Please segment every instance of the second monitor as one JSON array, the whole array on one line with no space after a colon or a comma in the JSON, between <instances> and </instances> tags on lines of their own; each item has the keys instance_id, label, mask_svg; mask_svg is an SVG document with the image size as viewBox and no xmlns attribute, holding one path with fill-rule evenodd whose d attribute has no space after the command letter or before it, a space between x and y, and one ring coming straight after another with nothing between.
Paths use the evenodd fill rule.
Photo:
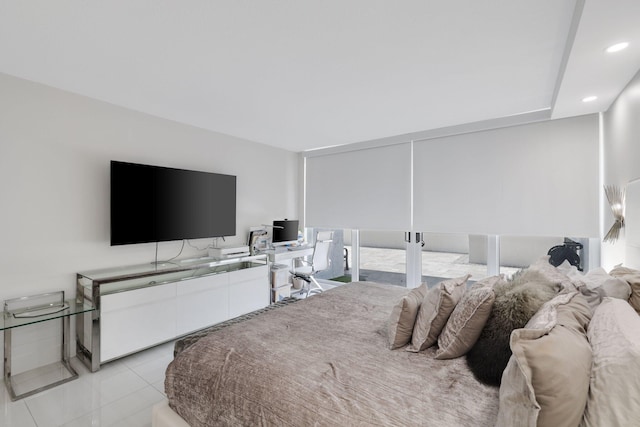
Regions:
<instances>
[{"instance_id":1,"label":"second monitor","mask_svg":"<svg viewBox=\"0 0 640 427\"><path fill-rule=\"evenodd\" d=\"M299 220L286 220L274 220L273 225L272 242L273 246L280 246L297 243L298 239L298 234Z\"/></svg>"}]
</instances>

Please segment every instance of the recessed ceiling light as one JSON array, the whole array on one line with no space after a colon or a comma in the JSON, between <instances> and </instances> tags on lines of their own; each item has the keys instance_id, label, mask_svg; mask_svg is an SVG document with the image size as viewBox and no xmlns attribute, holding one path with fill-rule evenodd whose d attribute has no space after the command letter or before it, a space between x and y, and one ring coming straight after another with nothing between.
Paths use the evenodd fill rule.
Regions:
<instances>
[{"instance_id":1,"label":"recessed ceiling light","mask_svg":"<svg viewBox=\"0 0 640 427\"><path fill-rule=\"evenodd\" d=\"M627 42L621 42L608 47L606 50L609 53L617 52L623 50L629 46L629 43Z\"/></svg>"},{"instance_id":2,"label":"recessed ceiling light","mask_svg":"<svg viewBox=\"0 0 640 427\"><path fill-rule=\"evenodd\" d=\"M586 103L595 101L598 97L596 96L588 96L584 98L581 101Z\"/></svg>"}]
</instances>

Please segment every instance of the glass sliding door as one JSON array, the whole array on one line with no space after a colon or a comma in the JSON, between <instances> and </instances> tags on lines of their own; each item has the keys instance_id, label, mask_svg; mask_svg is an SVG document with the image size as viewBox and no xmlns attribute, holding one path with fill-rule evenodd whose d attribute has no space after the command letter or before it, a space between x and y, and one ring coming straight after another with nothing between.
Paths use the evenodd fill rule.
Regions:
<instances>
[{"instance_id":1,"label":"glass sliding door","mask_svg":"<svg viewBox=\"0 0 640 427\"><path fill-rule=\"evenodd\" d=\"M424 244L422 254L422 279L431 286L443 280L471 274L470 281L477 281L488 276L487 263L487 238L483 235L475 235L444 233L423 233Z\"/></svg>"},{"instance_id":2,"label":"glass sliding door","mask_svg":"<svg viewBox=\"0 0 640 427\"><path fill-rule=\"evenodd\" d=\"M406 254L404 236L404 232L383 230L359 230L359 237L360 244L359 251L359 280L376 282L402 286L406 286ZM357 259L354 255L356 250L351 241L352 230L345 230L345 245L350 271L353 271Z\"/></svg>"},{"instance_id":3,"label":"glass sliding door","mask_svg":"<svg viewBox=\"0 0 640 427\"><path fill-rule=\"evenodd\" d=\"M352 241L352 230L344 230L345 241L344 252L345 281L350 281L355 267L359 267L359 280L377 282L410 287L417 286L407 282L408 271L419 271L417 283L426 282L430 287L444 280L471 274L470 281L472 283L494 274L503 274L508 277L545 256L551 247L562 244L564 237L492 236L479 234L435 233L411 233L412 237L422 235L423 244L419 258L408 259L406 233L398 231L389 231L359 230L359 255ZM417 260L420 266L414 267L408 264Z\"/></svg>"}]
</instances>

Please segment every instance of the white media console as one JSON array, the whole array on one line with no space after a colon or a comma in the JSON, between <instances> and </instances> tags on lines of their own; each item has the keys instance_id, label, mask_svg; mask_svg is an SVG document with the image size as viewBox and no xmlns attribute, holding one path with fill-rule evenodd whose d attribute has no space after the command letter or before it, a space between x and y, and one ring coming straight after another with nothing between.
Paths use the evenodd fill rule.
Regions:
<instances>
[{"instance_id":1,"label":"white media console","mask_svg":"<svg viewBox=\"0 0 640 427\"><path fill-rule=\"evenodd\" d=\"M270 305L270 288L266 254L225 260L201 259L155 265L147 264L77 273L77 300L89 302L95 306L96 311L76 316L76 354L92 372L99 370L100 364L176 338L206 327Z\"/></svg>"}]
</instances>

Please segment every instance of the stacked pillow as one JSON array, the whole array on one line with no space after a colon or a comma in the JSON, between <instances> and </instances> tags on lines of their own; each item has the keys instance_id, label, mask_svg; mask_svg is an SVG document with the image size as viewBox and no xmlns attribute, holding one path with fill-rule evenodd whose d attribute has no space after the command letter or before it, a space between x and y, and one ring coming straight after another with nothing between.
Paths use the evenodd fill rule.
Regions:
<instances>
[{"instance_id":1,"label":"stacked pillow","mask_svg":"<svg viewBox=\"0 0 640 427\"><path fill-rule=\"evenodd\" d=\"M414 327L410 345L407 350L413 352L419 352L435 344L448 319L455 307L462 297L466 289L466 283L470 275L467 275L459 278L447 280L440 283L429 290L426 295L418 311Z\"/></svg>"},{"instance_id":2,"label":"stacked pillow","mask_svg":"<svg viewBox=\"0 0 640 427\"><path fill-rule=\"evenodd\" d=\"M459 357L469 351L480 335L490 313L494 298L494 288L497 284L505 282L503 275L485 278L467 289L466 285L470 274L458 278L446 280L428 290L426 283L412 290L395 305L389 319L387 330L390 349L396 349L409 344L407 351L418 352L437 344L436 359L449 359Z\"/></svg>"},{"instance_id":3,"label":"stacked pillow","mask_svg":"<svg viewBox=\"0 0 640 427\"><path fill-rule=\"evenodd\" d=\"M640 314L640 271L636 270L626 267L620 266L616 266L610 273L611 276L624 280L630 286L631 290L630 295L628 299L629 304L635 309L638 314Z\"/></svg>"},{"instance_id":4,"label":"stacked pillow","mask_svg":"<svg viewBox=\"0 0 640 427\"><path fill-rule=\"evenodd\" d=\"M510 340L510 346L513 353L503 374L499 394L500 401L497 426L577 426L582 419L589 392L592 358L592 351L588 341L586 332L591 316L591 310L585 298L578 292L559 295L544 305L530 320L524 328L513 331Z\"/></svg>"},{"instance_id":5,"label":"stacked pillow","mask_svg":"<svg viewBox=\"0 0 640 427\"><path fill-rule=\"evenodd\" d=\"M623 277L627 274L633 275L633 270L622 267L618 267L609 274L602 268L593 269L583 275L574 265L573 267L566 261L558 267L558 271L566 275L583 294L587 295L594 292L599 294L603 297L611 297L628 300L631 294L631 287ZM637 277L640 280L640 271ZM582 290L583 285L587 290ZM640 281L638 292L640 293ZM613 274L615 270L616 274Z\"/></svg>"},{"instance_id":6,"label":"stacked pillow","mask_svg":"<svg viewBox=\"0 0 640 427\"><path fill-rule=\"evenodd\" d=\"M411 339L418 311L427 292L427 284L423 283L420 287L414 289L400 300L392 310L388 324L388 336L390 349L395 349L403 346L409 343Z\"/></svg>"},{"instance_id":7,"label":"stacked pillow","mask_svg":"<svg viewBox=\"0 0 640 427\"><path fill-rule=\"evenodd\" d=\"M477 341L468 353L466 358L467 364L477 380L485 384L496 386L500 385L502 375L512 354L509 344L510 336L513 330L524 327L544 303L555 297L563 288L560 281L547 281L547 275L535 269L527 269L519 272L509 280L494 286L495 300L488 319Z\"/></svg>"},{"instance_id":8,"label":"stacked pillow","mask_svg":"<svg viewBox=\"0 0 640 427\"><path fill-rule=\"evenodd\" d=\"M542 425L567 426L640 425L640 415L637 404L640 400L640 312L632 303L640 300L640 271L618 266L608 274L602 269L595 269L583 276L575 268L567 273L581 293L575 292L561 294L543 306L524 328L513 331L510 338L511 357L502 377L498 421L496 426L529 426ZM586 290L597 293L599 302L593 306L587 299L590 294ZM624 301L630 293L629 302Z\"/></svg>"},{"instance_id":9,"label":"stacked pillow","mask_svg":"<svg viewBox=\"0 0 640 427\"><path fill-rule=\"evenodd\" d=\"M629 288L625 281L609 275L602 269L593 270L584 276L574 267L566 263L557 268L548 263L548 256L544 256L507 281L502 275L483 279L467 289L465 285L470 275L444 281L429 290L426 283L412 290L397 303L392 312L388 324L389 349L396 349L408 345L406 351L419 352L438 343L435 358L440 359L456 358L467 354L481 337L487 321L496 322L491 316L497 294L501 295L500 305L503 309L521 312L524 304L529 308L519 324L504 328L506 332L498 335L504 336L504 357L490 383L498 385L500 375L511 354L507 344L511 330L523 327L526 322L544 302L560 292L574 292L578 289L586 299L593 311L604 296L613 295L625 298ZM616 274L635 280L637 287L637 297L640 304L640 271L619 267ZM480 356L476 359L495 361L496 357L489 357L478 351ZM489 347L494 348L494 344L490 343Z\"/></svg>"},{"instance_id":10,"label":"stacked pillow","mask_svg":"<svg viewBox=\"0 0 640 427\"><path fill-rule=\"evenodd\" d=\"M598 268L589 271L588 273L582 276L578 274L574 280L581 281L590 289L595 289L599 288L603 290L605 296L619 299L628 300L631 293L631 289L628 283L621 279L610 275L602 268Z\"/></svg>"},{"instance_id":11,"label":"stacked pillow","mask_svg":"<svg viewBox=\"0 0 640 427\"><path fill-rule=\"evenodd\" d=\"M590 323L587 334L593 353L593 362L590 374L590 388L582 425L587 427L606 426L640 426L640 412L638 404L640 400L640 317L631 305L621 299L605 298L596 310Z\"/></svg>"},{"instance_id":12,"label":"stacked pillow","mask_svg":"<svg viewBox=\"0 0 640 427\"><path fill-rule=\"evenodd\" d=\"M541 287L556 295L543 304L523 327L514 328L508 335L508 363L501 368L500 401L497 426L525 426L546 425L561 426L640 425L640 413L636 410L640 398L640 289L640 271L618 266L608 274L602 269L595 269L584 275L571 266L563 265L557 268L550 265L546 259L542 259L508 281L502 276L488 277L467 289L466 285L469 275L445 281L428 290L426 283L410 292L393 308L388 327L390 348L395 349L407 345L406 351L419 352L437 343L436 358L446 359L459 357L473 350L489 326L496 307L513 298L514 288L520 288L523 300L540 299ZM515 311L522 311L518 303Z\"/></svg>"},{"instance_id":13,"label":"stacked pillow","mask_svg":"<svg viewBox=\"0 0 640 427\"><path fill-rule=\"evenodd\" d=\"M498 283L504 281L503 276L492 276L475 283L464 295L453 311L442 332L438 338L438 349L436 353L436 359L449 359L459 357L467 353L478 339L489 316L495 299L494 286Z\"/></svg>"},{"instance_id":14,"label":"stacked pillow","mask_svg":"<svg viewBox=\"0 0 640 427\"><path fill-rule=\"evenodd\" d=\"M394 306L388 322L387 331L390 349L396 349L411 343L407 350L417 352L435 344L451 313L464 293L469 275L453 279L446 280L429 289L425 283L409 292Z\"/></svg>"}]
</instances>

